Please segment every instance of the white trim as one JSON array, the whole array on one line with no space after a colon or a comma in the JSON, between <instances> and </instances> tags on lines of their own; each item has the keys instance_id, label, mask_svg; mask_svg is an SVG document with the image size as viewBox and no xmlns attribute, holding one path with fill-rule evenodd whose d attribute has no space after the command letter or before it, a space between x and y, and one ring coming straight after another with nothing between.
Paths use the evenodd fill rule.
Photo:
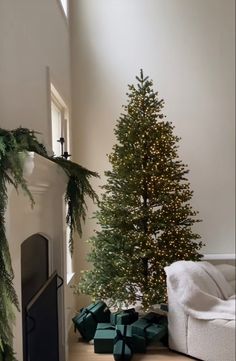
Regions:
<instances>
[{"instance_id":1,"label":"white trim","mask_svg":"<svg viewBox=\"0 0 236 361\"><path fill-rule=\"evenodd\" d=\"M55 153L53 138L54 137L52 123L52 104L57 108L60 113L61 117L61 134L60 136L65 138L65 146L64 150L70 153L70 147L71 149L70 142L71 144L70 133L70 118L69 109L66 103L54 85L51 79L50 80L50 112L51 110L50 118L51 140L51 144L52 152L54 151ZM58 153L57 156L61 156Z\"/></svg>"},{"instance_id":2,"label":"white trim","mask_svg":"<svg viewBox=\"0 0 236 361\"><path fill-rule=\"evenodd\" d=\"M73 273L67 273L67 285L70 283L75 274L75 272L71 272Z\"/></svg>"},{"instance_id":3,"label":"white trim","mask_svg":"<svg viewBox=\"0 0 236 361\"><path fill-rule=\"evenodd\" d=\"M203 258L205 260L234 260L236 259L236 255L234 253L231 253L227 254L205 254Z\"/></svg>"},{"instance_id":4,"label":"white trim","mask_svg":"<svg viewBox=\"0 0 236 361\"><path fill-rule=\"evenodd\" d=\"M52 148L52 131L51 112L51 74L49 66L46 66L46 73L47 91L47 111L48 129L48 138L49 136L48 143L48 149L50 153L50 155L53 155Z\"/></svg>"},{"instance_id":5,"label":"white trim","mask_svg":"<svg viewBox=\"0 0 236 361\"><path fill-rule=\"evenodd\" d=\"M57 90L52 81L51 79L51 85L50 83L51 89L51 95L53 99L53 100L58 106L58 107L67 109L67 106L64 100Z\"/></svg>"},{"instance_id":6,"label":"white trim","mask_svg":"<svg viewBox=\"0 0 236 361\"><path fill-rule=\"evenodd\" d=\"M69 5L69 1L67 1L67 14L66 14L63 6L61 2L61 0L57 0L58 5L60 9L62 15L65 21L67 26L68 26L68 19Z\"/></svg>"}]
</instances>

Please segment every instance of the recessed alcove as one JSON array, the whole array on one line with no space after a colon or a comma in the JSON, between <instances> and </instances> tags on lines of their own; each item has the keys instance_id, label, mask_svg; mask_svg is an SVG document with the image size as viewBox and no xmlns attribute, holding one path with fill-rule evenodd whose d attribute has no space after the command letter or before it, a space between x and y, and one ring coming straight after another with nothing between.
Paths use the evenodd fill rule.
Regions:
<instances>
[{"instance_id":1,"label":"recessed alcove","mask_svg":"<svg viewBox=\"0 0 236 361\"><path fill-rule=\"evenodd\" d=\"M21 291L22 303L21 307L22 311L22 322L23 344L23 360L27 361L27 321L26 316L27 314L26 309L29 303L36 294L45 283L48 279L49 272L48 271L49 266L48 249L48 240L40 234L34 234L22 242L21 247Z\"/></svg>"},{"instance_id":2,"label":"recessed alcove","mask_svg":"<svg viewBox=\"0 0 236 361\"><path fill-rule=\"evenodd\" d=\"M44 237L39 234L35 234L26 239L21 245L21 282L22 304L22 308L26 307L30 300L39 290L48 279L48 240Z\"/></svg>"}]
</instances>

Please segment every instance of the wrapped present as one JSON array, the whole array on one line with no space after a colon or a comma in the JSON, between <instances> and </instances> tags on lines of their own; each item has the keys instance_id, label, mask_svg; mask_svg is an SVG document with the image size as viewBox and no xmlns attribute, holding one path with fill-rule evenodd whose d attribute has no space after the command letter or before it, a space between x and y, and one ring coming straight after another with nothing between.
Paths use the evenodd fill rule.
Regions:
<instances>
[{"instance_id":1,"label":"wrapped present","mask_svg":"<svg viewBox=\"0 0 236 361\"><path fill-rule=\"evenodd\" d=\"M133 334L135 335L132 335L132 340L131 342L134 354L135 353L145 353L146 351L146 339L144 337L137 335Z\"/></svg>"},{"instance_id":2,"label":"wrapped present","mask_svg":"<svg viewBox=\"0 0 236 361\"><path fill-rule=\"evenodd\" d=\"M116 325L120 325L120 324L124 325L128 325L134 322L138 319L138 314L133 307L130 309L124 310L113 313L111 313L110 318L110 320L111 324Z\"/></svg>"},{"instance_id":3,"label":"wrapped present","mask_svg":"<svg viewBox=\"0 0 236 361\"><path fill-rule=\"evenodd\" d=\"M115 360L116 361L127 361L131 359L133 354L132 341L132 330L131 326L127 325L116 325L116 336L114 340L113 356Z\"/></svg>"},{"instance_id":4,"label":"wrapped present","mask_svg":"<svg viewBox=\"0 0 236 361\"><path fill-rule=\"evenodd\" d=\"M141 336L145 338L147 343L151 342L149 341L154 341L161 340L167 333L168 328L167 327L167 318L164 316L151 312L152 313L149 313L145 316L136 321L132 324L132 334Z\"/></svg>"},{"instance_id":5,"label":"wrapped present","mask_svg":"<svg viewBox=\"0 0 236 361\"><path fill-rule=\"evenodd\" d=\"M97 353L112 353L113 351L114 340L116 333L115 326L114 326L109 323L98 323L96 331L94 337L94 352Z\"/></svg>"},{"instance_id":6,"label":"wrapped present","mask_svg":"<svg viewBox=\"0 0 236 361\"><path fill-rule=\"evenodd\" d=\"M161 305L160 303L160 310L167 312L168 312L168 304L166 304L162 303Z\"/></svg>"},{"instance_id":7,"label":"wrapped present","mask_svg":"<svg viewBox=\"0 0 236 361\"><path fill-rule=\"evenodd\" d=\"M141 318L144 319L148 321L148 322L155 323L162 323L163 321L163 316L155 312L150 312L148 313Z\"/></svg>"},{"instance_id":8,"label":"wrapped present","mask_svg":"<svg viewBox=\"0 0 236 361\"><path fill-rule=\"evenodd\" d=\"M75 316L72 320L76 329L79 331L84 340L89 341L93 338L96 331L97 325L100 322L109 322L110 318L110 311L105 303L101 301L98 301L81 310L81 312Z\"/></svg>"}]
</instances>

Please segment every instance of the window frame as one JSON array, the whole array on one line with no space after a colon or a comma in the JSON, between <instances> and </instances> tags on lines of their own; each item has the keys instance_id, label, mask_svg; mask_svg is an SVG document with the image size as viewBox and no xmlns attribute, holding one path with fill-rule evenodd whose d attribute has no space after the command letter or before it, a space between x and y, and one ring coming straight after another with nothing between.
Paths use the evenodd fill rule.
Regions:
<instances>
[{"instance_id":1,"label":"window frame","mask_svg":"<svg viewBox=\"0 0 236 361\"><path fill-rule=\"evenodd\" d=\"M65 143L64 151L70 153L71 145L70 117L69 110L67 105L54 85L50 80L50 114L51 136L51 147L53 153L53 137L52 114L52 102L60 110L61 114L61 121L63 132L61 128L61 134L65 139ZM64 253L65 271L67 284L69 284L71 280L75 273L74 272L73 261L70 253L69 246L69 228L65 223L64 234L64 238L65 242L64 249ZM64 215L68 214L67 213L67 207L68 206L64 205L63 210Z\"/></svg>"},{"instance_id":2,"label":"window frame","mask_svg":"<svg viewBox=\"0 0 236 361\"><path fill-rule=\"evenodd\" d=\"M52 103L60 110L61 114L61 136L63 136L65 140L64 147L64 151L67 151L69 154L71 149L70 130L70 122L69 111L67 106L65 102L55 87L51 81L50 86L50 114L51 134L51 147L53 152L53 139L52 118Z\"/></svg>"}]
</instances>

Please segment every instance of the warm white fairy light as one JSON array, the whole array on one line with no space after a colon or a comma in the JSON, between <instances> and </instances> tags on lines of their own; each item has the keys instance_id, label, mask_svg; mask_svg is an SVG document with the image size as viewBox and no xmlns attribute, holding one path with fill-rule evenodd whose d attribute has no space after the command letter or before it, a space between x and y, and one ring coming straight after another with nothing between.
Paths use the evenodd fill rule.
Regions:
<instances>
[{"instance_id":1,"label":"warm white fairy light","mask_svg":"<svg viewBox=\"0 0 236 361\"><path fill-rule=\"evenodd\" d=\"M93 247L88 259L94 264L93 270L84 273L80 287L80 291L90 294L95 298L109 298L115 303L123 301L132 303L136 300L141 300L144 307L148 308L151 304L165 300L166 295L164 266L178 259L190 259L197 260L201 242L197 243L199 236L191 231L191 227L195 222L196 213L189 204L192 194L189 183L185 178L188 171L187 167L179 160L177 152L179 138L173 134L173 125L165 120L162 111L164 103L153 90L151 81L143 78L142 73L137 86L129 86L128 105L124 106L124 112L119 118L115 131L117 142L109 156L109 160L112 165L112 171L106 173L107 181L100 204L100 209L96 216L102 230L91 240Z\"/></svg>"}]
</instances>

